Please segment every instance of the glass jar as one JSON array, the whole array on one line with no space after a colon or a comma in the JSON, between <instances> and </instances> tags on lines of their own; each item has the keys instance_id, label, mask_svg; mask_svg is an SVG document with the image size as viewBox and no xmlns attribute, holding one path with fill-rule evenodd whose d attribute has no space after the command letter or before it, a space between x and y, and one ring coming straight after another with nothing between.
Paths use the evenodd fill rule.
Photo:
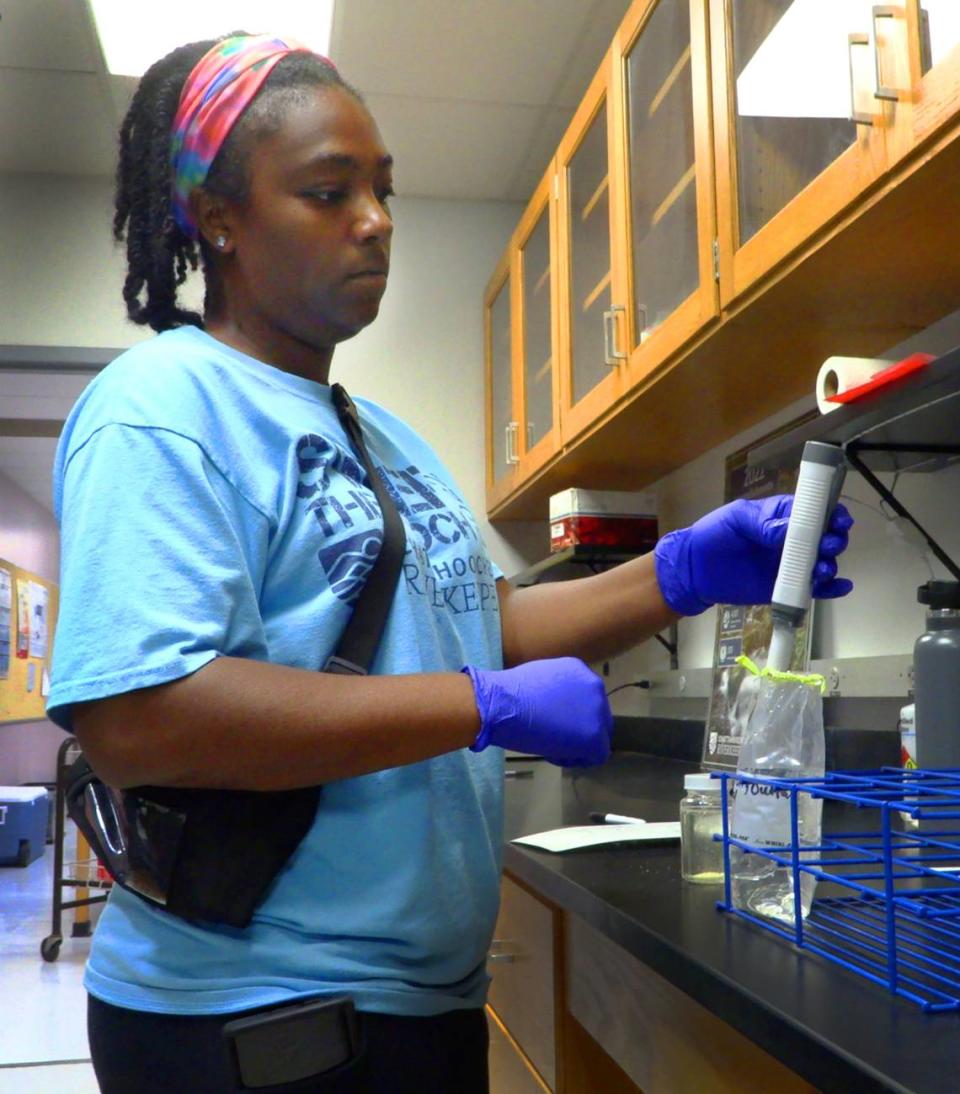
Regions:
<instances>
[{"instance_id":1,"label":"glass jar","mask_svg":"<svg viewBox=\"0 0 960 1094\"><path fill-rule=\"evenodd\" d=\"M684 880L697 883L722 883L724 876L722 841L714 840L714 835L722 832L721 780L713 779L708 773L686 775L684 781L685 797L680 801L679 812L681 831L681 872Z\"/></svg>"}]
</instances>

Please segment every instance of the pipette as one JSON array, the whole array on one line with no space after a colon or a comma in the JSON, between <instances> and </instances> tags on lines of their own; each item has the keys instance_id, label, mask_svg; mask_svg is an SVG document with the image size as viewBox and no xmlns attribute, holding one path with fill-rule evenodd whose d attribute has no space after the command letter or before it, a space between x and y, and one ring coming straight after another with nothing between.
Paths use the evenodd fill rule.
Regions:
<instances>
[{"instance_id":1,"label":"pipette","mask_svg":"<svg viewBox=\"0 0 960 1094\"><path fill-rule=\"evenodd\" d=\"M846 458L841 448L827 443L808 441L804 446L794 501L771 603L773 623L773 633L767 663L767 668L782 672L789 671L795 644L796 631L805 619L812 597L812 572L817 559L820 540L840 494L846 472Z\"/></svg>"}]
</instances>

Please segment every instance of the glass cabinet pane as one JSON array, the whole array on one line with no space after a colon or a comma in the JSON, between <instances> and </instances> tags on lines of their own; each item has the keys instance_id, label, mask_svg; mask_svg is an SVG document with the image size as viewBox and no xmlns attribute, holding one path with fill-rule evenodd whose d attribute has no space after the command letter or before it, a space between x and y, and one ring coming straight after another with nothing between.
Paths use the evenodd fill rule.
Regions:
<instances>
[{"instance_id":1,"label":"glass cabinet pane","mask_svg":"<svg viewBox=\"0 0 960 1094\"><path fill-rule=\"evenodd\" d=\"M549 214L548 207L542 213L526 244L522 249L524 386L526 402L526 445L529 450L551 431L553 420L552 379L552 343Z\"/></svg>"},{"instance_id":2,"label":"glass cabinet pane","mask_svg":"<svg viewBox=\"0 0 960 1094\"><path fill-rule=\"evenodd\" d=\"M604 312L610 309L612 301L606 100L594 119L568 167L571 291L570 308L571 368L574 403L578 401L609 374L610 367L605 364L604 343Z\"/></svg>"},{"instance_id":3,"label":"glass cabinet pane","mask_svg":"<svg viewBox=\"0 0 960 1094\"><path fill-rule=\"evenodd\" d=\"M854 85L857 90L857 110L871 109L875 89L873 0L732 0L740 233L740 243L744 243L857 140L857 125L852 121ZM851 44L849 35L860 35L861 44Z\"/></svg>"},{"instance_id":4,"label":"glass cabinet pane","mask_svg":"<svg viewBox=\"0 0 960 1094\"><path fill-rule=\"evenodd\" d=\"M626 60L635 327L638 341L669 316L699 285L696 178L692 88L689 5L660 0Z\"/></svg>"},{"instance_id":5,"label":"glass cabinet pane","mask_svg":"<svg viewBox=\"0 0 960 1094\"><path fill-rule=\"evenodd\" d=\"M513 417L512 404L513 400L511 366L511 326L510 281L508 276L495 298L490 309L491 339L492 423L493 430L491 438L494 480L500 480L514 463L510 458L508 430Z\"/></svg>"},{"instance_id":6,"label":"glass cabinet pane","mask_svg":"<svg viewBox=\"0 0 960 1094\"><path fill-rule=\"evenodd\" d=\"M945 57L960 41L960 2L956 0L922 0L920 9L921 29L921 66L924 74L942 61Z\"/></svg>"}]
</instances>

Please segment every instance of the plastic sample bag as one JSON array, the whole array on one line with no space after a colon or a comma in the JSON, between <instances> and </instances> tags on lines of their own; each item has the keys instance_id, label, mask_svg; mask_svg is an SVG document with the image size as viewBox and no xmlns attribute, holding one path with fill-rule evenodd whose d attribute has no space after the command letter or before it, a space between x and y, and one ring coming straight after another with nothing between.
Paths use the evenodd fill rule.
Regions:
<instances>
[{"instance_id":1,"label":"plastic sample bag","mask_svg":"<svg viewBox=\"0 0 960 1094\"><path fill-rule=\"evenodd\" d=\"M760 691L739 751L738 774L780 780L793 780L824 775L824 742L822 700L825 684L823 676L761 670L746 657L738 659L747 670L760 677ZM796 913L793 867L794 849L790 788L740 780L731 781L730 836L757 849L749 851L730 846L732 897L735 907L757 914L794 923ZM800 863L804 861L803 849L820 846L822 801L802 792L796 795L798 812L797 851ZM800 872L801 915L808 915L817 881L812 875Z\"/></svg>"}]
</instances>

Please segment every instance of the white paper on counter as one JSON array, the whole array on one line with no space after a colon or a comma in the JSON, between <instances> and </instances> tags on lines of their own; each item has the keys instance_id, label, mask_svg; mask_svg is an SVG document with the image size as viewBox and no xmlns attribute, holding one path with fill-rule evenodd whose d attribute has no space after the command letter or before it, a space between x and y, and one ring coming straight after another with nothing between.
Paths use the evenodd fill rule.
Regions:
<instances>
[{"instance_id":1,"label":"white paper on counter","mask_svg":"<svg viewBox=\"0 0 960 1094\"><path fill-rule=\"evenodd\" d=\"M561 852L614 843L676 840L680 838L680 822L676 821L632 824L598 824L562 828L516 838L512 842L554 852Z\"/></svg>"}]
</instances>

